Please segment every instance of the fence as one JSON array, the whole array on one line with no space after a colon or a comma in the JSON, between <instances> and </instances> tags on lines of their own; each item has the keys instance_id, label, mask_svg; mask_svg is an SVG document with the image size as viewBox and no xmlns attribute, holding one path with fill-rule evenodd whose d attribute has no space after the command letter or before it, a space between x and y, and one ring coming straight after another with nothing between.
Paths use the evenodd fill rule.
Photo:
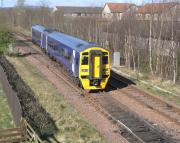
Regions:
<instances>
[{"instance_id":1,"label":"fence","mask_svg":"<svg viewBox=\"0 0 180 143\"><path fill-rule=\"evenodd\" d=\"M17 127L18 128L6 129L0 130L0 143L20 142L26 141L29 142L39 143L43 143L43 142L38 136L32 128L27 122L26 120L22 118L22 110L21 105L18 98L16 94L11 87L11 86L9 83L5 73L3 69L0 64L0 82L2 83L3 89L7 97L7 100L12 113L13 119Z\"/></svg>"},{"instance_id":2,"label":"fence","mask_svg":"<svg viewBox=\"0 0 180 143\"><path fill-rule=\"evenodd\" d=\"M21 126L20 125L20 121L22 117L22 111L20 103L18 98L16 94L13 90L10 84L9 83L5 73L2 67L0 65L0 82L2 83L3 89L7 97L7 100L13 117L13 119L17 127Z\"/></svg>"},{"instance_id":3,"label":"fence","mask_svg":"<svg viewBox=\"0 0 180 143\"><path fill-rule=\"evenodd\" d=\"M26 121L27 120L23 119L20 122L20 126L17 128L8 129L0 130L0 143L21 142L30 142L39 143L43 143L43 142L38 136L32 128Z\"/></svg>"},{"instance_id":4,"label":"fence","mask_svg":"<svg viewBox=\"0 0 180 143\"><path fill-rule=\"evenodd\" d=\"M26 140L26 133L25 126L22 121L20 125L18 128L6 129L0 130L0 142L3 143L18 142L22 142Z\"/></svg>"}]
</instances>

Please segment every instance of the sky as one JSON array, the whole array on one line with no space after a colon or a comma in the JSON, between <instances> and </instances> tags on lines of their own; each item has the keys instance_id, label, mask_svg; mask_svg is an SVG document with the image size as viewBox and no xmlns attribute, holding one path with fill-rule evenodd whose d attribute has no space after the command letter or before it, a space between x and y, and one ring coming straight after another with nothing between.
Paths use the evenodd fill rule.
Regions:
<instances>
[{"instance_id":1,"label":"sky","mask_svg":"<svg viewBox=\"0 0 180 143\"><path fill-rule=\"evenodd\" d=\"M26 5L31 5L35 6L42 5L42 1L47 4L52 7L57 6L105 6L103 5L107 2L117 2L121 3L126 2L133 3L139 5L149 1L151 0L26 0ZM11 7L16 5L17 0L0 0L1 1L3 1L3 6L6 7Z\"/></svg>"}]
</instances>

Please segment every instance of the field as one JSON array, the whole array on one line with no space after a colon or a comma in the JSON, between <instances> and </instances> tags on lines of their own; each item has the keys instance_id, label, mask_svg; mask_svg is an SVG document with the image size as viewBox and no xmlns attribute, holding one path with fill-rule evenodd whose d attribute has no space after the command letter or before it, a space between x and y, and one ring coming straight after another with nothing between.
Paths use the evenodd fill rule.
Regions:
<instances>
[{"instance_id":1,"label":"field","mask_svg":"<svg viewBox=\"0 0 180 143\"><path fill-rule=\"evenodd\" d=\"M55 122L56 125L58 129L55 135L55 137L58 141L62 142L71 143L77 142L82 143L95 143L99 142L103 143L106 142L105 140L96 129L88 124L80 115L76 109L75 109L67 103L64 99L62 95L60 95L50 82L43 76L39 70L38 70L33 66L24 58L12 58L8 57L8 59L16 68L16 69L23 79L31 88L35 94L36 97L39 101L42 106L50 115ZM50 142L51 141L55 140L53 138L49 138Z\"/></svg>"},{"instance_id":2,"label":"field","mask_svg":"<svg viewBox=\"0 0 180 143\"><path fill-rule=\"evenodd\" d=\"M14 123L13 122L12 117L7 101L4 93L2 89L1 82L0 85L0 129L5 129L14 127Z\"/></svg>"}]
</instances>

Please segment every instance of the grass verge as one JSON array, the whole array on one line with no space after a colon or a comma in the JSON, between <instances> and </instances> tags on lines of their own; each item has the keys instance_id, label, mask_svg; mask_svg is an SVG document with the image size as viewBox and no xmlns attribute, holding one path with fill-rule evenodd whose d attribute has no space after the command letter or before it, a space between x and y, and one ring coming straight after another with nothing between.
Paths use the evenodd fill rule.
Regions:
<instances>
[{"instance_id":1,"label":"grass verge","mask_svg":"<svg viewBox=\"0 0 180 143\"><path fill-rule=\"evenodd\" d=\"M1 84L0 82L0 129L5 129L14 127L14 124L10 110L6 99L5 94L3 91Z\"/></svg>"},{"instance_id":2,"label":"grass verge","mask_svg":"<svg viewBox=\"0 0 180 143\"><path fill-rule=\"evenodd\" d=\"M8 45L13 43L14 40L10 32L9 33L9 28L8 30L5 26L1 27L3 26L0 26L0 53L7 53L8 47Z\"/></svg>"},{"instance_id":3,"label":"grass verge","mask_svg":"<svg viewBox=\"0 0 180 143\"><path fill-rule=\"evenodd\" d=\"M102 143L106 142L105 140L96 129L88 124L80 115L77 110L76 110L71 106L64 100L63 96L59 95L57 91L49 81L43 76L39 70L38 70L32 65L24 58L13 58L8 57L8 60L14 65L24 81L31 87L40 103L51 116L55 122L56 125L58 129L57 134L56 132L55 137L58 141L68 143ZM54 139L49 139L52 140Z\"/></svg>"},{"instance_id":4,"label":"grass verge","mask_svg":"<svg viewBox=\"0 0 180 143\"><path fill-rule=\"evenodd\" d=\"M169 91L177 95L179 95L180 93L180 85L176 84L177 85L172 84L172 82L168 81L162 81L160 78L151 76L146 74L138 73L131 70L129 70L125 68L115 68L120 71L134 78L130 78L132 80L136 83L139 87L155 96L159 96L164 98L170 101L171 101L177 105L180 105L180 95L179 97L175 96L172 94L158 89L152 86L156 86ZM144 81L148 84L145 84L142 82L140 81ZM130 77L126 77L128 78Z\"/></svg>"},{"instance_id":5,"label":"grass verge","mask_svg":"<svg viewBox=\"0 0 180 143\"><path fill-rule=\"evenodd\" d=\"M165 98L170 101L171 101L177 105L180 106L180 98L173 95L169 93L165 92L159 90L154 88L154 87L150 85L146 85L139 82L137 82L137 84L138 86L152 94L154 96L160 96Z\"/></svg>"}]
</instances>

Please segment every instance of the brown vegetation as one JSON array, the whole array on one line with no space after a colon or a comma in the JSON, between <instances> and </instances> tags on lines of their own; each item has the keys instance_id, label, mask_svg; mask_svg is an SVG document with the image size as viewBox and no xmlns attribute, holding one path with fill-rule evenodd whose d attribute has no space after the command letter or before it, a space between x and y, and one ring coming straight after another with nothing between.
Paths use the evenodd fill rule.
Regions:
<instances>
[{"instance_id":1,"label":"brown vegetation","mask_svg":"<svg viewBox=\"0 0 180 143\"><path fill-rule=\"evenodd\" d=\"M178 18L180 15L179 11L170 12L166 15L153 15L153 10L149 20L137 20L137 16L134 12L128 14L119 21L115 19L110 20L94 17L83 17L63 16L63 13L59 11L54 11L46 6L47 5L43 3L41 7L28 7L18 6L14 8L5 9L1 10L0 14L1 20L7 22L5 23L11 27L19 26L26 29L30 30L32 24L41 24L65 33L76 36L83 39L88 41L95 42L104 47L109 49L111 52L116 51L120 51L121 55L121 65L125 65L125 66L134 70L149 73L161 77L163 81L165 79L169 79L176 83L179 81L180 73L180 30Z\"/></svg>"}]
</instances>

